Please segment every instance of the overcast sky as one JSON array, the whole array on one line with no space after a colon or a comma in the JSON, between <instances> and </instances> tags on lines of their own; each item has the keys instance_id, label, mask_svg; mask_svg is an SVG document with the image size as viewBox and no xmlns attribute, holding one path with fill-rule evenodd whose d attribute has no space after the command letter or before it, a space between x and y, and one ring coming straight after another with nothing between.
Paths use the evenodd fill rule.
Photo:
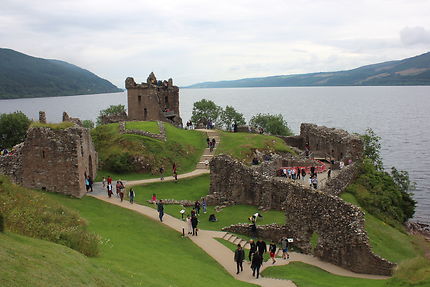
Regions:
<instances>
[{"instance_id":1,"label":"overcast sky","mask_svg":"<svg viewBox=\"0 0 430 287\"><path fill-rule=\"evenodd\" d=\"M89 70L123 88L126 76L133 76L138 83L144 81L152 70L160 80L172 77L177 85L185 85L205 81L231 80L240 78L349 69L368 64L409 57L430 51L430 0L392 0L388 1L370 0L327 0L261 1L187 0L165 1L124 0L120 1L96 0L0 0L0 47L10 48L33 56L63 60Z\"/></svg>"}]
</instances>

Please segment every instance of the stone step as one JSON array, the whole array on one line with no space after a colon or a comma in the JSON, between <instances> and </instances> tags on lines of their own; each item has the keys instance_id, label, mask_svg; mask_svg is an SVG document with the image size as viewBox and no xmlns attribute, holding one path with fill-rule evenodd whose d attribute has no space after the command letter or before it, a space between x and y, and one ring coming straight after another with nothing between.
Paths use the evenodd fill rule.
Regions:
<instances>
[{"instance_id":1,"label":"stone step","mask_svg":"<svg viewBox=\"0 0 430 287\"><path fill-rule=\"evenodd\" d=\"M228 241L230 241L231 243L235 243L234 242L237 238L237 237L233 235Z\"/></svg>"},{"instance_id":2,"label":"stone step","mask_svg":"<svg viewBox=\"0 0 430 287\"><path fill-rule=\"evenodd\" d=\"M231 234L227 234L229 235L224 238L224 239L228 241L229 241L229 239L233 236L235 235Z\"/></svg>"},{"instance_id":3,"label":"stone step","mask_svg":"<svg viewBox=\"0 0 430 287\"><path fill-rule=\"evenodd\" d=\"M223 235L222 239L224 239L228 236L229 236L231 235L227 232Z\"/></svg>"}]
</instances>

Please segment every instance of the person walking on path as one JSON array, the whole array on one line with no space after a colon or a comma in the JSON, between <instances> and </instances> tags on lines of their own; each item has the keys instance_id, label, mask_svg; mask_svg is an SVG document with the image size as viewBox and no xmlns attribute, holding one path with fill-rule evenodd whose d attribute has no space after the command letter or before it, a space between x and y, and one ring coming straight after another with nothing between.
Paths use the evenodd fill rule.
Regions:
<instances>
[{"instance_id":1,"label":"person walking on path","mask_svg":"<svg viewBox=\"0 0 430 287\"><path fill-rule=\"evenodd\" d=\"M212 138L212 147L214 150L216 146L216 142L215 138Z\"/></svg>"},{"instance_id":2,"label":"person walking on path","mask_svg":"<svg viewBox=\"0 0 430 287\"><path fill-rule=\"evenodd\" d=\"M191 218L192 232L193 237L194 235L197 236L198 228L197 230L198 220L196 216L192 216Z\"/></svg>"},{"instance_id":3,"label":"person walking on path","mask_svg":"<svg viewBox=\"0 0 430 287\"><path fill-rule=\"evenodd\" d=\"M284 236L281 240L281 246L283 254L282 258L285 259L289 259L288 246L288 239L285 237Z\"/></svg>"},{"instance_id":4,"label":"person walking on path","mask_svg":"<svg viewBox=\"0 0 430 287\"><path fill-rule=\"evenodd\" d=\"M107 186L107 190L108 196L110 199L113 193L113 189L112 184L108 184Z\"/></svg>"},{"instance_id":5,"label":"person walking on path","mask_svg":"<svg viewBox=\"0 0 430 287\"><path fill-rule=\"evenodd\" d=\"M299 167L297 167L296 176L297 179L300 179L301 177L301 171Z\"/></svg>"},{"instance_id":6,"label":"person walking on path","mask_svg":"<svg viewBox=\"0 0 430 287\"><path fill-rule=\"evenodd\" d=\"M178 181L178 176L176 170L173 174L174 180L175 178L175 183L179 182Z\"/></svg>"},{"instance_id":7,"label":"person walking on path","mask_svg":"<svg viewBox=\"0 0 430 287\"><path fill-rule=\"evenodd\" d=\"M116 186L116 194L118 198L120 193L121 188L121 184L120 181L117 181Z\"/></svg>"},{"instance_id":8,"label":"person walking on path","mask_svg":"<svg viewBox=\"0 0 430 287\"><path fill-rule=\"evenodd\" d=\"M257 247L253 239L252 239L248 242L250 243L250 247L249 254L248 258L251 263L252 260L252 255L257 251Z\"/></svg>"},{"instance_id":9,"label":"person walking on path","mask_svg":"<svg viewBox=\"0 0 430 287\"><path fill-rule=\"evenodd\" d=\"M133 189L131 188L130 187L129 194L129 199L131 204L132 204L134 203L135 193Z\"/></svg>"},{"instance_id":10,"label":"person walking on path","mask_svg":"<svg viewBox=\"0 0 430 287\"><path fill-rule=\"evenodd\" d=\"M157 198L156 200L156 195L157 194L153 193L151 200L154 205L156 204Z\"/></svg>"},{"instance_id":11,"label":"person walking on path","mask_svg":"<svg viewBox=\"0 0 430 287\"><path fill-rule=\"evenodd\" d=\"M243 266L242 266L244 258L245 258L245 254L243 249L242 248L240 244L238 244L234 254L234 260L236 263L237 269L237 273L235 274L239 274L239 272L243 271Z\"/></svg>"},{"instance_id":12,"label":"person walking on path","mask_svg":"<svg viewBox=\"0 0 430 287\"><path fill-rule=\"evenodd\" d=\"M197 216L199 216L200 210L200 203L197 199L194 205L194 207L196 211Z\"/></svg>"},{"instance_id":13,"label":"person walking on path","mask_svg":"<svg viewBox=\"0 0 430 287\"><path fill-rule=\"evenodd\" d=\"M207 144L208 149L210 146L210 140L208 136L207 135L207 140L206 138Z\"/></svg>"},{"instance_id":14,"label":"person walking on path","mask_svg":"<svg viewBox=\"0 0 430 287\"><path fill-rule=\"evenodd\" d=\"M162 165L159 170L160 174L160 180L164 180L164 168Z\"/></svg>"},{"instance_id":15,"label":"person walking on path","mask_svg":"<svg viewBox=\"0 0 430 287\"><path fill-rule=\"evenodd\" d=\"M85 178L86 191L89 192L90 187L89 178L87 175Z\"/></svg>"},{"instance_id":16,"label":"person walking on path","mask_svg":"<svg viewBox=\"0 0 430 287\"><path fill-rule=\"evenodd\" d=\"M107 187L106 186L106 179L107 178L103 177L102 182L103 188Z\"/></svg>"},{"instance_id":17,"label":"person walking on path","mask_svg":"<svg viewBox=\"0 0 430 287\"><path fill-rule=\"evenodd\" d=\"M172 168L173 174L177 173L177 167L175 161L172 166Z\"/></svg>"},{"instance_id":18,"label":"person walking on path","mask_svg":"<svg viewBox=\"0 0 430 287\"><path fill-rule=\"evenodd\" d=\"M112 180L111 176L108 176L107 180L107 184L112 184Z\"/></svg>"},{"instance_id":19,"label":"person walking on path","mask_svg":"<svg viewBox=\"0 0 430 287\"><path fill-rule=\"evenodd\" d=\"M163 219L164 213L164 205L162 200L160 199L159 203L157 205L157 210L159 214L159 218L161 222L163 222L162 217Z\"/></svg>"},{"instance_id":20,"label":"person walking on path","mask_svg":"<svg viewBox=\"0 0 430 287\"><path fill-rule=\"evenodd\" d=\"M258 252L257 252L255 253L254 254L252 260L251 268L253 271L252 277L253 275L254 277L256 272L257 273L256 276L257 280L259 277L259 273L261 265L262 265L263 259L262 255Z\"/></svg>"},{"instance_id":21,"label":"person walking on path","mask_svg":"<svg viewBox=\"0 0 430 287\"><path fill-rule=\"evenodd\" d=\"M277 249L276 245L273 240L272 240L269 246L269 250L270 256L272 260L272 264L274 264L276 262L275 257L276 253L276 249Z\"/></svg>"},{"instance_id":22,"label":"person walking on path","mask_svg":"<svg viewBox=\"0 0 430 287\"><path fill-rule=\"evenodd\" d=\"M262 257L266 251L267 253L267 246L265 242L261 239L256 243L256 244L258 251L259 252Z\"/></svg>"},{"instance_id":23,"label":"person walking on path","mask_svg":"<svg viewBox=\"0 0 430 287\"><path fill-rule=\"evenodd\" d=\"M192 227L191 216L188 215L187 220L188 234L191 235L192 233L193 228Z\"/></svg>"},{"instance_id":24,"label":"person walking on path","mask_svg":"<svg viewBox=\"0 0 430 287\"><path fill-rule=\"evenodd\" d=\"M120 189L119 193L120 201L123 202L124 197L124 193L123 189Z\"/></svg>"},{"instance_id":25,"label":"person walking on path","mask_svg":"<svg viewBox=\"0 0 430 287\"><path fill-rule=\"evenodd\" d=\"M329 167L327 174L327 178L330 179L331 177L331 167Z\"/></svg>"},{"instance_id":26,"label":"person walking on path","mask_svg":"<svg viewBox=\"0 0 430 287\"><path fill-rule=\"evenodd\" d=\"M301 171L303 181L305 181L306 174L306 170L303 168Z\"/></svg>"}]
</instances>

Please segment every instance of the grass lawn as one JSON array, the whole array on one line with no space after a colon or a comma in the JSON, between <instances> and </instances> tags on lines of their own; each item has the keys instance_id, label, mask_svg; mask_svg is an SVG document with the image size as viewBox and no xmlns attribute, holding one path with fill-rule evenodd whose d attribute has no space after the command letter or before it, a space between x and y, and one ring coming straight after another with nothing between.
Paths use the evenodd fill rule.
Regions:
<instances>
[{"instance_id":1,"label":"grass lawn","mask_svg":"<svg viewBox=\"0 0 430 287\"><path fill-rule=\"evenodd\" d=\"M155 121L129 121L131 122L126 122L125 127L126 129L131 130L140 130L148 132L155 134L159 134L160 132L160 130L157 122Z\"/></svg>"},{"instance_id":2,"label":"grass lawn","mask_svg":"<svg viewBox=\"0 0 430 287\"><path fill-rule=\"evenodd\" d=\"M122 286L201 286L203 281L205 286L255 286L235 280L227 272L210 257L187 238L181 238L180 234L164 226L137 213L88 197L78 200L55 194L49 195L66 206L79 211L80 215L89 222L89 229L100 235L103 243L99 257L87 259L93 264L100 266L104 266L121 281Z\"/></svg>"},{"instance_id":3,"label":"grass lawn","mask_svg":"<svg viewBox=\"0 0 430 287\"><path fill-rule=\"evenodd\" d=\"M89 258L67 247L46 241L23 236L8 232L0 234L0 286L18 287L25 286L124 286L122 282L122 278L107 266L104 266Z\"/></svg>"},{"instance_id":4,"label":"grass lawn","mask_svg":"<svg viewBox=\"0 0 430 287\"><path fill-rule=\"evenodd\" d=\"M287 265L269 267L262 272L263 277L267 277L292 280L298 287L332 287L337 286L341 287L345 286L352 287L374 287L391 286L392 280L376 280L356 278L346 277L334 275L314 266L309 265L301 262L292 262Z\"/></svg>"},{"instance_id":5,"label":"grass lawn","mask_svg":"<svg viewBox=\"0 0 430 287\"><path fill-rule=\"evenodd\" d=\"M251 162L252 158L253 151L257 149L261 151L274 151L283 152L294 153L292 149L287 145L285 144L283 140L274 136L270 136L257 134L245 133L234 133L219 131L221 137L221 141L216 151L217 154L228 154L236 158L246 162Z\"/></svg>"},{"instance_id":6,"label":"grass lawn","mask_svg":"<svg viewBox=\"0 0 430 287\"><path fill-rule=\"evenodd\" d=\"M109 166L116 166L119 168L103 168L98 173L96 181L101 181L102 177L110 175L116 178L120 178L124 180L132 180L159 177L158 173L160 166L164 166L165 170L165 175L168 176L172 174L172 166L175 161L179 175L194 170L206 146L206 134L195 130L186 130L177 128L164 122L167 138L166 142L144 136L131 134L119 134L119 129L118 124L111 124L99 126L92 130L92 136L102 165ZM142 173L130 171L122 173L117 171L123 170L123 166L129 168L130 164L119 159L112 160L121 155L125 158L132 156L138 156L142 158L148 163L150 171L146 173ZM132 122L136 125L157 124L154 122Z\"/></svg>"}]
</instances>

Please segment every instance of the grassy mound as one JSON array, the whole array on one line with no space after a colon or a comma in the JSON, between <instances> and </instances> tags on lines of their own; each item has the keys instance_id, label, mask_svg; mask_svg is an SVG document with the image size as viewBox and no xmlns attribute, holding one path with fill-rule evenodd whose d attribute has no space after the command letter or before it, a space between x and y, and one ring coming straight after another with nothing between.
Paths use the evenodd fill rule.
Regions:
<instances>
[{"instance_id":1,"label":"grassy mound","mask_svg":"<svg viewBox=\"0 0 430 287\"><path fill-rule=\"evenodd\" d=\"M12 232L61 244L76 250L88 256L96 256L98 253L98 237L94 234L87 231L86 222L77 213L50 199L46 195L14 185L5 176L0 176L0 214L4 216L5 229Z\"/></svg>"},{"instance_id":2,"label":"grassy mound","mask_svg":"<svg viewBox=\"0 0 430 287\"><path fill-rule=\"evenodd\" d=\"M98 264L94 264L93 260L81 254L66 247L46 241L23 236L7 232L9 233L0 233L0 286L18 287L25 286L107 286L122 286L122 281L113 272L109 272L109 268L102 267Z\"/></svg>"},{"instance_id":3,"label":"grassy mound","mask_svg":"<svg viewBox=\"0 0 430 287\"><path fill-rule=\"evenodd\" d=\"M47 127L56 130L60 130L68 128L74 126L75 124L71 122L50 123L44 123L36 122L32 122L30 126L31 127Z\"/></svg>"},{"instance_id":4,"label":"grassy mound","mask_svg":"<svg viewBox=\"0 0 430 287\"><path fill-rule=\"evenodd\" d=\"M129 121L131 122L126 122L125 128L128 130L140 130L148 132L155 134L159 134L160 132L160 130L157 122L155 121Z\"/></svg>"},{"instance_id":5,"label":"grassy mound","mask_svg":"<svg viewBox=\"0 0 430 287\"><path fill-rule=\"evenodd\" d=\"M101 247L100 256L90 259L93 264L106 268L122 283L117 285L113 283L109 286L200 286L203 281L205 286L255 286L234 280L227 272L210 257L187 238L181 238L179 233L135 212L88 197L79 200L65 197L57 194L48 195L70 208L78 211L89 223L89 228L101 236L103 243Z\"/></svg>"},{"instance_id":6,"label":"grassy mound","mask_svg":"<svg viewBox=\"0 0 430 287\"><path fill-rule=\"evenodd\" d=\"M245 162L251 162L253 153L257 148L259 151L272 152L281 152L294 153L292 149L287 145L286 145L284 141L277 137L257 134L245 133L231 133L227 132L219 131L221 141L216 152L219 154L228 154L235 158L236 158Z\"/></svg>"},{"instance_id":7,"label":"grassy mound","mask_svg":"<svg viewBox=\"0 0 430 287\"><path fill-rule=\"evenodd\" d=\"M164 122L167 138L166 142L144 136L132 134L120 134L118 124L111 124L99 126L92 130L92 135L102 168L100 172L99 170L97 181L103 176L109 175L126 180L132 180L158 176L158 171L160 166L164 166L167 175L172 174L172 166L175 161L177 167L178 173L183 173L188 172L194 169L206 145L205 134L192 130L185 130L177 128ZM127 127L137 128L148 130L155 128L156 122L133 122L127 123ZM135 158L139 158L140 165L136 163Z\"/></svg>"}]
</instances>

